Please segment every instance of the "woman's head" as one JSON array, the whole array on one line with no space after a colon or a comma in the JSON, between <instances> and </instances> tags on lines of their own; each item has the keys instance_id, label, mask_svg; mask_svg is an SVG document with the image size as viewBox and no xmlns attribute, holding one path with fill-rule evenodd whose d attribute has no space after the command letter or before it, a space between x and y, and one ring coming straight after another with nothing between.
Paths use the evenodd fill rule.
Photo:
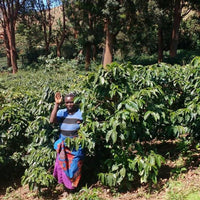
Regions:
<instances>
[{"instance_id":1,"label":"woman's head","mask_svg":"<svg viewBox=\"0 0 200 200\"><path fill-rule=\"evenodd\" d=\"M77 108L76 107L74 101L75 94L73 93L68 93L70 94L66 94L64 99L65 105L67 109L69 114L71 114L75 112Z\"/></svg>"}]
</instances>

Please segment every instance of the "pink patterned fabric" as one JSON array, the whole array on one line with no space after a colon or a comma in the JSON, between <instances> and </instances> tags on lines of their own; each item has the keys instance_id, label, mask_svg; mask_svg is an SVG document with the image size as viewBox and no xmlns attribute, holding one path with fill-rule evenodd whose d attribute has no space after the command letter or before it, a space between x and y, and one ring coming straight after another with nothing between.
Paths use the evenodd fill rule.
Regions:
<instances>
[{"instance_id":1,"label":"pink patterned fabric","mask_svg":"<svg viewBox=\"0 0 200 200\"><path fill-rule=\"evenodd\" d=\"M66 188L70 189L74 189L70 180L66 175L60 166L59 163L58 159L59 155L58 153L56 160L54 168L53 176L58 180L58 183L63 184L64 184Z\"/></svg>"}]
</instances>

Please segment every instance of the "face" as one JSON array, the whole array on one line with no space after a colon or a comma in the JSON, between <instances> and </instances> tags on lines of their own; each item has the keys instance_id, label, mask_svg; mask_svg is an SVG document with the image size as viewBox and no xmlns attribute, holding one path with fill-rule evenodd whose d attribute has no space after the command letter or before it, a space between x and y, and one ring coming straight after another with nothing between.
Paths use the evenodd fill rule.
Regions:
<instances>
[{"instance_id":1,"label":"face","mask_svg":"<svg viewBox=\"0 0 200 200\"><path fill-rule=\"evenodd\" d=\"M68 111L69 112L73 112L75 108L74 99L73 97L65 97L65 104Z\"/></svg>"}]
</instances>

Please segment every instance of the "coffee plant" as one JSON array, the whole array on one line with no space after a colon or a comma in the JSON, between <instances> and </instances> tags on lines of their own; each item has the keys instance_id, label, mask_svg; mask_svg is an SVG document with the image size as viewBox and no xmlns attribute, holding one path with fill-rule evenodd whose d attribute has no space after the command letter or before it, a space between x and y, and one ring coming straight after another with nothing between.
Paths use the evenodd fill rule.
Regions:
<instances>
[{"instance_id":1,"label":"coffee plant","mask_svg":"<svg viewBox=\"0 0 200 200\"><path fill-rule=\"evenodd\" d=\"M50 57L46 60L42 58L33 74L28 69L20 72L16 75L2 74L0 86L0 126L1 130L0 139L0 168L2 172L19 168L23 168L22 184L29 184L30 189L53 188L56 182L52 175L52 171L56 154L53 148L53 144L58 137L58 127L49 124L49 118L54 102L54 93L59 90L63 95L67 92L74 91L79 94L76 100L83 112L84 121L79 132L80 137L72 139L66 139L66 145L77 149L81 145L85 150L87 163L87 157L92 157L97 169L95 172L102 183L111 187L126 187L139 179L141 183L151 182L156 184L160 167L165 163L165 159L151 143L156 140L164 141L168 139L174 140L184 134L188 136L186 140L195 140L199 138L200 118L200 102L199 98L200 78L200 58L196 57L187 66L173 65L163 63L146 66L139 65L111 63L105 70L101 66L92 72L84 73L73 66L73 69L61 59L54 59ZM89 171L92 166L88 165Z\"/></svg>"},{"instance_id":2,"label":"coffee plant","mask_svg":"<svg viewBox=\"0 0 200 200\"><path fill-rule=\"evenodd\" d=\"M49 121L49 117L53 107L54 101L54 93L59 90L63 95L69 91L78 91L80 88L76 89L76 82L79 82L85 75L78 73L76 69L72 69L60 59L56 66L56 61L50 59L45 62L47 63L42 64L41 69L32 73L28 70L19 72L17 75L4 74L1 78L0 99L1 103L0 112L0 124L1 128L0 141L0 167L2 174L10 174L11 170L14 173L18 173L16 169L20 168L25 170L22 180L22 184L28 184L30 189L38 188L39 192L41 188L46 187L52 188L55 184L55 180L52 174L53 165L54 163L56 154L53 148L53 143L58 137L58 127L50 125ZM55 69L51 71L50 68Z\"/></svg>"},{"instance_id":3,"label":"coffee plant","mask_svg":"<svg viewBox=\"0 0 200 200\"><path fill-rule=\"evenodd\" d=\"M82 135L89 135L87 141L90 141L89 150L93 147L96 155L100 155L100 169L99 178L102 183L112 186L123 185L123 183L131 182L140 177L141 182L151 181L156 184L159 169L165 160L162 156L156 153L156 149L146 148L145 144L154 139L160 139L162 140L178 138L181 134L189 134L190 137L198 137L199 119L199 98L198 94L199 82L199 58L195 58L190 65L182 66L176 65L172 66L164 63L147 66L133 66L130 64L124 64L120 65L116 63L111 64L107 69L100 68L98 72L89 74L84 86L81 98L81 107L83 111L85 124L80 131Z\"/></svg>"}]
</instances>

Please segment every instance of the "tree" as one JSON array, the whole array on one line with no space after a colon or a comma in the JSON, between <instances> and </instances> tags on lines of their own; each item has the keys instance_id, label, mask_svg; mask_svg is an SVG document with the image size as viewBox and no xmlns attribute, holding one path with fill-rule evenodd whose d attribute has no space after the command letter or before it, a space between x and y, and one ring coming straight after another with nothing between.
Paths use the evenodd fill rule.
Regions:
<instances>
[{"instance_id":1,"label":"tree","mask_svg":"<svg viewBox=\"0 0 200 200\"><path fill-rule=\"evenodd\" d=\"M56 44L56 51L57 57L61 57L61 48L63 44L66 37L67 32L66 27L66 20L67 22L65 10L65 5L64 1L62 1L61 10L61 15L57 22L58 27L56 28L55 32L56 32L55 36Z\"/></svg>"},{"instance_id":2,"label":"tree","mask_svg":"<svg viewBox=\"0 0 200 200\"><path fill-rule=\"evenodd\" d=\"M119 1L115 0L111 1L107 0L109 1L105 1L104 5L106 6L102 9L102 11L104 15L103 21L104 19L104 27L105 37L103 61L103 67L106 68L106 65L111 63L113 59L113 47L115 38L118 33L120 29L119 25L121 24L119 22L120 16L119 14L121 5L119 4L123 2L124 1Z\"/></svg>"},{"instance_id":3,"label":"tree","mask_svg":"<svg viewBox=\"0 0 200 200\"><path fill-rule=\"evenodd\" d=\"M87 70L92 56L91 52L93 53L93 57L95 57L97 46L97 44L104 47L102 63L104 67L112 62L113 58L115 41L116 41L116 37L120 30L124 27L124 23L125 19L124 16L124 12L126 9L123 5L129 1L109 0L97 0L93 1L85 0L83 1L77 1L70 4L71 8L73 12L69 17L70 21L73 25L74 29L78 31L78 41L82 46L84 50L85 56L85 67ZM76 16L75 12L78 13L80 14ZM102 39L104 44L101 45Z\"/></svg>"},{"instance_id":4,"label":"tree","mask_svg":"<svg viewBox=\"0 0 200 200\"><path fill-rule=\"evenodd\" d=\"M44 46L44 40L43 31L41 31L41 25L38 21L35 16L35 7L34 9L35 0L29 0L31 1L26 1L26 3L18 18L18 20L16 30L16 43L19 53L20 51L19 57L23 58L22 59L22 64L29 64L36 60L38 56L42 53L44 53L44 51L42 47Z\"/></svg>"},{"instance_id":5,"label":"tree","mask_svg":"<svg viewBox=\"0 0 200 200\"><path fill-rule=\"evenodd\" d=\"M148 2L148 10L151 14L150 18L152 19L154 27L155 26L156 26L157 38L158 57L158 63L162 62L163 60L163 55L164 47L167 46L164 42L164 34L169 28L169 23L166 22L171 18L170 15L170 10L171 6L170 6L169 2L162 0L152 0Z\"/></svg>"},{"instance_id":6,"label":"tree","mask_svg":"<svg viewBox=\"0 0 200 200\"><path fill-rule=\"evenodd\" d=\"M4 40L7 48L10 48L7 50L11 53L7 53L7 58L8 62L11 61L12 69L13 69L13 73L15 73L18 71L17 60L17 53L15 39L15 35L16 23L20 9L24 6L26 0L1 0L0 3L0 9L2 13L3 19L2 17L4 29ZM7 34L7 38L6 36ZM9 57L10 55L10 59Z\"/></svg>"},{"instance_id":7,"label":"tree","mask_svg":"<svg viewBox=\"0 0 200 200\"><path fill-rule=\"evenodd\" d=\"M47 55L49 54L49 50L50 44L52 41L53 37L52 33L53 17L51 13L52 11L52 6L53 0L36 0L38 1L33 1L32 6L34 8L32 8L35 12L35 17L38 22L40 25L42 29L44 41L44 43L46 54Z\"/></svg>"},{"instance_id":8,"label":"tree","mask_svg":"<svg viewBox=\"0 0 200 200\"><path fill-rule=\"evenodd\" d=\"M88 70L90 65L91 59L95 59L96 55L97 45L101 46L102 39L103 35L102 16L101 10L102 6L103 5L102 0L98 0L92 1L86 0L82 1L79 0L75 1L70 1L68 2L67 15L67 19L69 19L69 26L70 32L75 33L74 38L76 38L78 55L84 54L85 58L85 69ZM78 15L76 14L79 13Z\"/></svg>"},{"instance_id":9,"label":"tree","mask_svg":"<svg viewBox=\"0 0 200 200\"><path fill-rule=\"evenodd\" d=\"M186 16L191 10L191 8L189 2L185 2L184 0L175 0L174 5L174 11L173 22L172 31L170 47L170 57L172 57L172 58L176 56L177 52L179 36L179 30L181 21L185 15ZM185 6L184 13L182 12Z\"/></svg>"},{"instance_id":10,"label":"tree","mask_svg":"<svg viewBox=\"0 0 200 200\"><path fill-rule=\"evenodd\" d=\"M83 3L80 4L80 8L82 9L83 22L80 27L79 32L81 36L79 40L83 44L85 56L85 69L88 70L92 58L94 61L96 58L96 51L98 43L102 43L103 31L102 20L101 15L102 17L101 10L102 2L101 0L97 0L92 2L88 0L85 0L83 5Z\"/></svg>"},{"instance_id":11,"label":"tree","mask_svg":"<svg viewBox=\"0 0 200 200\"><path fill-rule=\"evenodd\" d=\"M111 63L113 59L113 43L114 35L111 33L110 28L110 23L111 23L109 19L108 18L103 22L105 22L104 26L105 36L105 50L103 58L103 65L105 69L106 65Z\"/></svg>"},{"instance_id":12,"label":"tree","mask_svg":"<svg viewBox=\"0 0 200 200\"><path fill-rule=\"evenodd\" d=\"M175 57L176 55L178 43L179 31L180 24L181 20L182 6L182 1L180 0L175 0L174 16L173 20L173 24L171 40L170 49L170 57Z\"/></svg>"},{"instance_id":13,"label":"tree","mask_svg":"<svg viewBox=\"0 0 200 200\"><path fill-rule=\"evenodd\" d=\"M114 52L119 51L126 55L131 53L130 52L137 51L137 44L140 48L139 52L146 49L147 37L149 40L150 33L153 34L147 29L150 27L151 23L149 19L148 8L148 1L143 1L113 0L108 0L102 5L105 5L102 10L104 22L105 40L103 65L105 69L106 65L111 63L113 59Z\"/></svg>"}]
</instances>

